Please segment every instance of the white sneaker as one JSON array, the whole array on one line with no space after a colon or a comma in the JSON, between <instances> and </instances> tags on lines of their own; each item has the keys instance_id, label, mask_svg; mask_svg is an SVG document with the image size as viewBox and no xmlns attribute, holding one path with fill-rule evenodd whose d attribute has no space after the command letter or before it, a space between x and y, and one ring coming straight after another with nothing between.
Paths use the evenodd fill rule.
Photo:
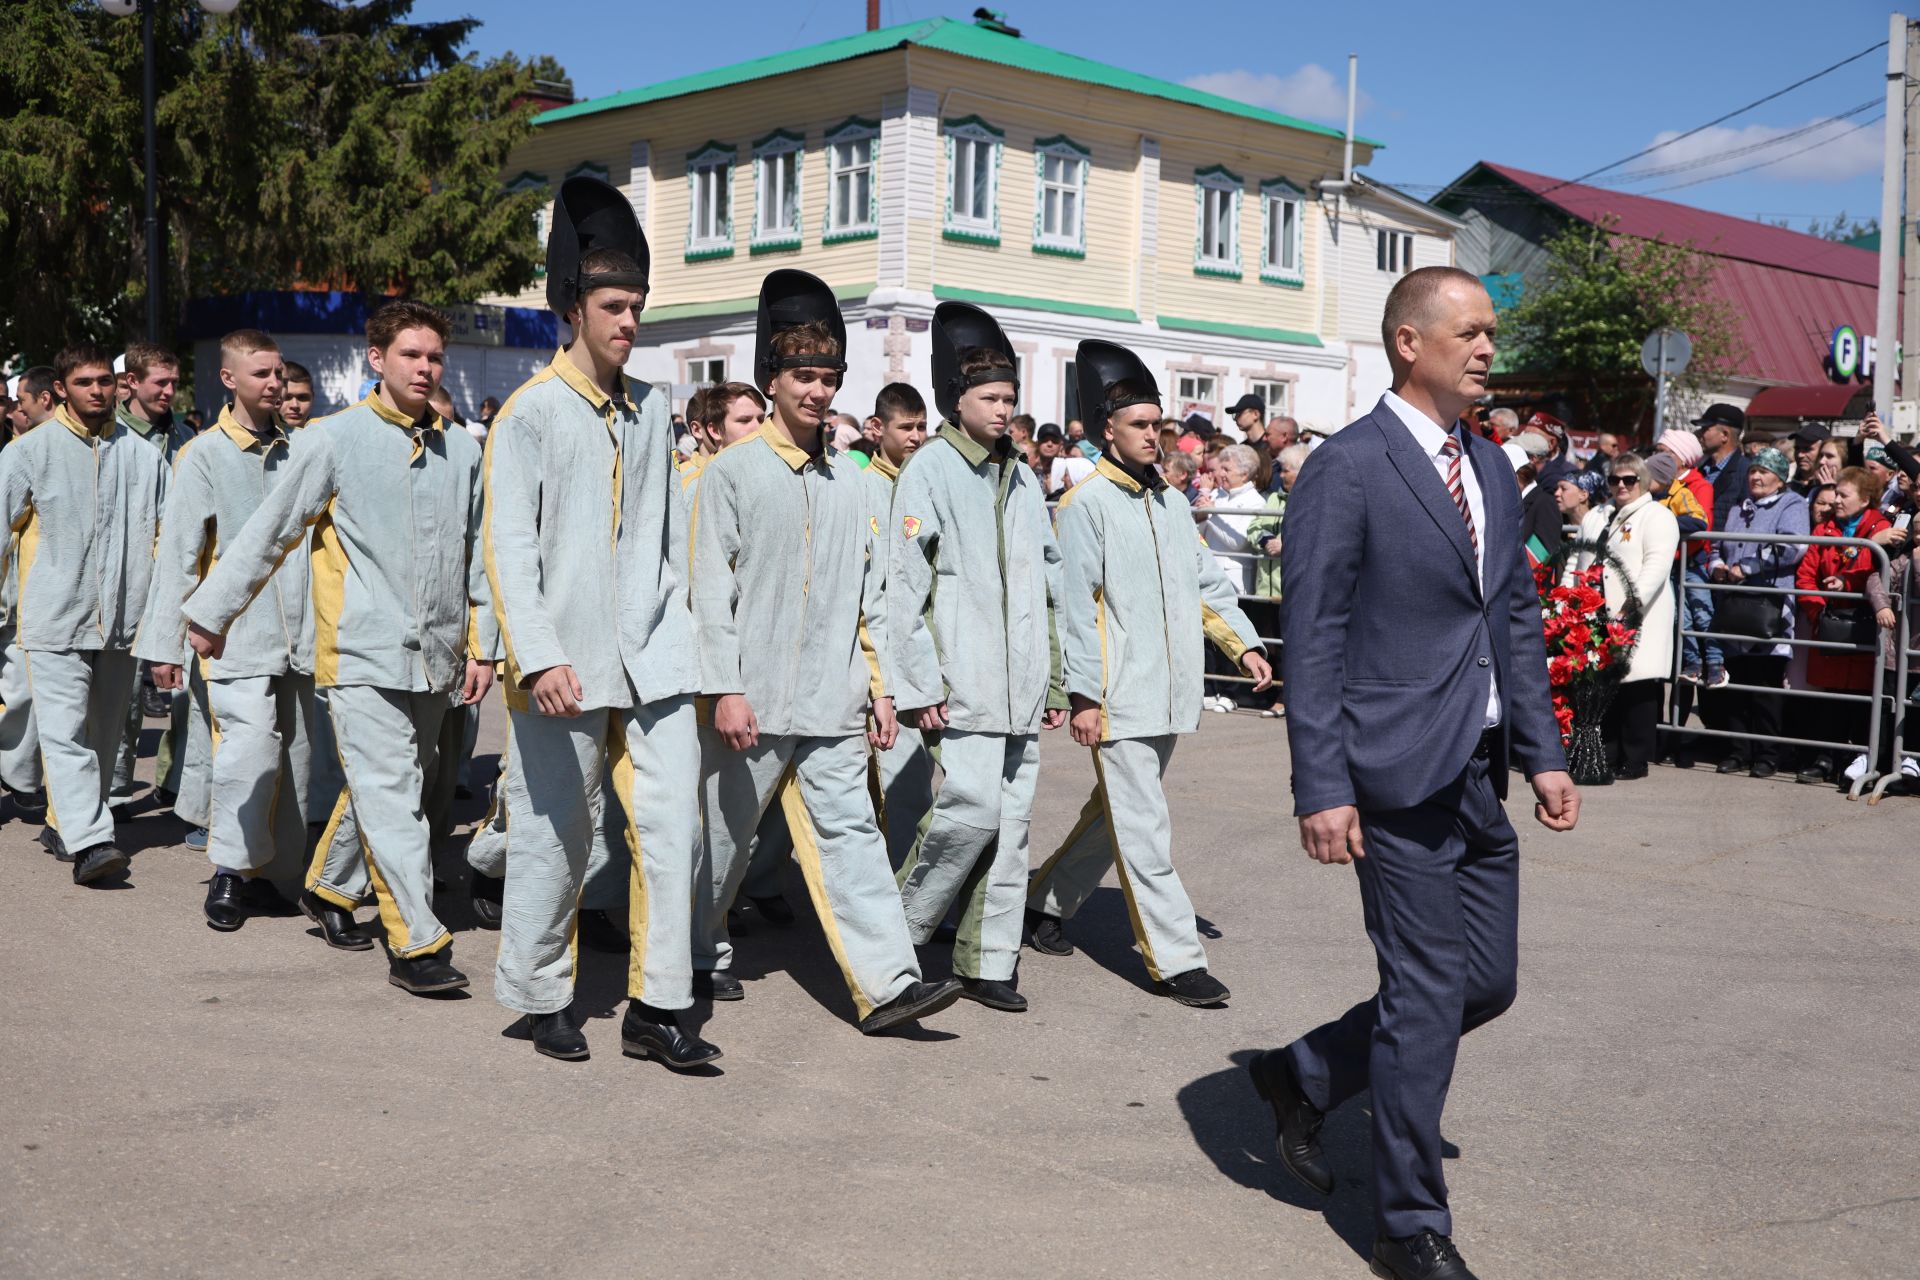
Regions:
<instances>
[{"instance_id":1,"label":"white sneaker","mask_svg":"<svg viewBox=\"0 0 1920 1280\"><path fill-rule=\"evenodd\" d=\"M1902 759L1900 770L1903 777L1910 778L1920 778L1920 759L1911 756L1907 756Z\"/></svg>"},{"instance_id":2,"label":"white sneaker","mask_svg":"<svg viewBox=\"0 0 1920 1280\"><path fill-rule=\"evenodd\" d=\"M1216 696L1206 700L1205 704L1208 710L1223 714L1232 712L1236 707L1231 699L1221 696Z\"/></svg>"},{"instance_id":3,"label":"white sneaker","mask_svg":"<svg viewBox=\"0 0 1920 1280\"><path fill-rule=\"evenodd\" d=\"M1844 777L1849 781L1857 781L1866 774L1868 767L1868 758L1865 753L1861 753L1849 764L1844 772Z\"/></svg>"},{"instance_id":4,"label":"white sneaker","mask_svg":"<svg viewBox=\"0 0 1920 1280\"><path fill-rule=\"evenodd\" d=\"M1271 718L1275 719L1284 718L1285 714L1284 706L1276 705L1263 709L1260 714L1264 718Z\"/></svg>"}]
</instances>

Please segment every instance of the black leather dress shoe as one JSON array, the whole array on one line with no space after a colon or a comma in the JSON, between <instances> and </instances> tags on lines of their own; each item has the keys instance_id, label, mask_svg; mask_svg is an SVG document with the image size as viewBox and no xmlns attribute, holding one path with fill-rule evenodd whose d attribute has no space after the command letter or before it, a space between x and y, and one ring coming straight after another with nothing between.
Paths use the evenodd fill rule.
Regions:
<instances>
[{"instance_id":1,"label":"black leather dress shoe","mask_svg":"<svg viewBox=\"0 0 1920 1280\"><path fill-rule=\"evenodd\" d=\"M959 980L961 984L961 996L993 1009L1011 1012L1025 1012L1028 1008L1028 1001L1009 983L1000 981L966 977L962 976Z\"/></svg>"},{"instance_id":2,"label":"black leather dress shoe","mask_svg":"<svg viewBox=\"0 0 1920 1280\"><path fill-rule=\"evenodd\" d=\"M1225 1004L1230 997L1230 989L1202 968L1187 971L1160 982L1157 987L1160 993L1190 1007L1212 1007Z\"/></svg>"},{"instance_id":3,"label":"black leather dress shoe","mask_svg":"<svg viewBox=\"0 0 1920 1280\"><path fill-rule=\"evenodd\" d=\"M631 953L631 943L627 934L613 922L608 912L601 909L583 909L579 912L578 935L579 941L590 949L599 953L626 956Z\"/></svg>"},{"instance_id":4,"label":"black leather dress shoe","mask_svg":"<svg viewBox=\"0 0 1920 1280\"><path fill-rule=\"evenodd\" d=\"M64 863L70 863L74 861L73 853L66 846L58 832L50 827L43 827L38 838L44 849L57 861Z\"/></svg>"},{"instance_id":5,"label":"black leather dress shoe","mask_svg":"<svg viewBox=\"0 0 1920 1280\"><path fill-rule=\"evenodd\" d=\"M1717 767L1717 774L1726 775L1746 770L1748 766L1746 761L1737 757L1729 756L1721 761Z\"/></svg>"},{"instance_id":6,"label":"black leather dress shoe","mask_svg":"<svg viewBox=\"0 0 1920 1280\"><path fill-rule=\"evenodd\" d=\"M1335 1183L1318 1138L1325 1116L1306 1098L1283 1051L1275 1049L1261 1054L1248 1064L1255 1090L1271 1107L1276 1123L1275 1152L1283 1167L1307 1187L1324 1196L1331 1193Z\"/></svg>"},{"instance_id":7,"label":"black leather dress shoe","mask_svg":"<svg viewBox=\"0 0 1920 1280\"><path fill-rule=\"evenodd\" d=\"M585 1037L574 1025L566 1010L545 1014L527 1014L527 1023L534 1050L543 1055L562 1060L583 1060L590 1056L588 1044Z\"/></svg>"},{"instance_id":8,"label":"black leather dress shoe","mask_svg":"<svg viewBox=\"0 0 1920 1280\"><path fill-rule=\"evenodd\" d=\"M1449 1238L1430 1231L1424 1231L1414 1236L1402 1238L1383 1237L1375 1241L1370 1262L1371 1273L1383 1280L1476 1280Z\"/></svg>"},{"instance_id":9,"label":"black leather dress shoe","mask_svg":"<svg viewBox=\"0 0 1920 1280\"><path fill-rule=\"evenodd\" d=\"M675 1071L685 1071L711 1063L723 1055L719 1048L682 1028L674 1012L650 1007L635 999L630 1001L621 1028L623 1052L631 1056L656 1059Z\"/></svg>"},{"instance_id":10,"label":"black leather dress shoe","mask_svg":"<svg viewBox=\"0 0 1920 1280\"><path fill-rule=\"evenodd\" d=\"M80 851L73 856L72 880L77 886L95 883L124 871L129 863L127 856L109 841Z\"/></svg>"},{"instance_id":11,"label":"black leather dress shoe","mask_svg":"<svg viewBox=\"0 0 1920 1280\"><path fill-rule=\"evenodd\" d=\"M791 905L781 895L767 898L752 898L750 901L755 910L768 924L778 928L789 928L795 923L796 915Z\"/></svg>"},{"instance_id":12,"label":"black leather dress shoe","mask_svg":"<svg viewBox=\"0 0 1920 1280\"><path fill-rule=\"evenodd\" d=\"M229 873L215 873L210 880L204 907L207 922L214 929L226 932L236 931L243 926L249 913L242 900L243 888L242 877Z\"/></svg>"},{"instance_id":13,"label":"black leather dress shoe","mask_svg":"<svg viewBox=\"0 0 1920 1280\"><path fill-rule=\"evenodd\" d=\"M1029 936L1029 944L1036 952L1056 956L1069 956L1075 953L1075 946L1065 937L1060 919L1027 908L1026 920Z\"/></svg>"},{"instance_id":14,"label":"black leather dress shoe","mask_svg":"<svg viewBox=\"0 0 1920 1280\"><path fill-rule=\"evenodd\" d=\"M1771 762L1762 760L1754 763L1751 768L1750 775L1757 779L1764 779L1773 777L1778 771L1777 766Z\"/></svg>"},{"instance_id":15,"label":"black leather dress shoe","mask_svg":"<svg viewBox=\"0 0 1920 1280\"><path fill-rule=\"evenodd\" d=\"M301 894L298 904L303 913L320 927L323 939L330 946L342 950L359 951L371 949L376 942L355 920L352 913L310 891Z\"/></svg>"},{"instance_id":16,"label":"black leather dress shoe","mask_svg":"<svg viewBox=\"0 0 1920 1280\"><path fill-rule=\"evenodd\" d=\"M900 995L869 1013L858 1025L863 1034L874 1035L937 1013L951 1006L961 996L962 986L958 979L949 979L939 982L916 982Z\"/></svg>"},{"instance_id":17,"label":"black leather dress shoe","mask_svg":"<svg viewBox=\"0 0 1920 1280\"><path fill-rule=\"evenodd\" d=\"M451 945L440 951L410 958L390 957L389 983L414 994L435 995L466 988L470 984L467 976L450 964Z\"/></svg>"},{"instance_id":18,"label":"black leather dress shoe","mask_svg":"<svg viewBox=\"0 0 1920 1280\"><path fill-rule=\"evenodd\" d=\"M474 872L470 882L470 900L477 927L488 930L497 930L501 928L504 880Z\"/></svg>"},{"instance_id":19,"label":"black leather dress shoe","mask_svg":"<svg viewBox=\"0 0 1920 1280\"><path fill-rule=\"evenodd\" d=\"M242 879L241 897L244 906L252 914L277 915L289 914L294 908L269 879L262 875Z\"/></svg>"},{"instance_id":20,"label":"black leather dress shoe","mask_svg":"<svg viewBox=\"0 0 1920 1280\"><path fill-rule=\"evenodd\" d=\"M715 1001L738 1001L745 999L745 992L740 980L727 971L696 971L693 975L692 987L695 995Z\"/></svg>"}]
</instances>

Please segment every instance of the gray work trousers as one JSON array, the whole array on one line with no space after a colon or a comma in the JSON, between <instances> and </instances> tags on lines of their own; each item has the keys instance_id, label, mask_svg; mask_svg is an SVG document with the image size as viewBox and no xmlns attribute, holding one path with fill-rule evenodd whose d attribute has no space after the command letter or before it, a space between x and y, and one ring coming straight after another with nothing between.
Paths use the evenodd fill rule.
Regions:
<instances>
[{"instance_id":1,"label":"gray work trousers","mask_svg":"<svg viewBox=\"0 0 1920 1280\"><path fill-rule=\"evenodd\" d=\"M509 836L495 992L503 1006L532 1014L556 1013L572 1002L577 960L577 916L602 818L617 807L624 815L620 837L630 856L628 923L630 942L628 995L660 1009L682 1009L692 1005L691 939L693 885L698 856L699 751L693 700L685 696L629 708L595 709L574 717L551 717L532 711L511 711L517 767L505 777ZM603 789L603 777L611 775L611 794Z\"/></svg>"},{"instance_id":2,"label":"gray work trousers","mask_svg":"<svg viewBox=\"0 0 1920 1280\"><path fill-rule=\"evenodd\" d=\"M127 650L28 651L27 665L48 798L48 824L60 835L68 850L76 854L114 839L114 825L108 801L114 757L123 737L127 702L137 671L137 662Z\"/></svg>"},{"instance_id":3,"label":"gray work trousers","mask_svg":"<svg viewBox=\"0 0 1920 1280\"><path fill-rule=\"evenodd\" d=\"M13 792L32 793L41 790L44 784L38 733L34 716L25 652L19 648L14 630L10 625L4 631L4 648L0 648L0 783Z\"/></svg>"},{"instance_id":4,"label":"gray work trousers","mask_svg":"<svg viewBox=\"0 0 1920 1280\"><path fill-rule=\"evenodd\" d=\"M309 741L314 702L312 675L290 672L284 675L218 679L208 682L213 742L211 802L207 856L216 868L268 875L277 885L298 886L303 869L307 830L304 815L304 794L309 774Z\"/></svg>"},{"instance_id":5,"label":"gray work trousers","mask_svg":"<svg viewBox=\"0 0 1920 1280\"><path fill-rule=\"evenodd\" d=\"M813 907L861 1019L921 979L868 791L868 750L863 733L841 737L761 736L758 745L743 752L731 751L710 726L701 726L704 874L696 878L695 970L727 970L733 957L725 918L745 875L754 832L775 796L780 798Z\"/></svg>"},{"instance_id":6,"label":"gray work trousers","mask_svg":"<svg viewBox=\"0 0 1920 1280\"><path fill-rule=\"evenodd\" d=\"M584 884L579 895L579 909L609 911L624 917L627 910L630 861L625 836L626 818L623 806L605 801L615 788L608 771L603 772ZM508 778L518 771L510 718L505 749L488 812L469 838L465 853L466 862L476 873L495 879L505 879L509 850Z\"/></svg>"},{"instance_id":7,"label":"gray work trousers","mask_svg":"<svg viewBox=\"0 0 1920 1280\"><path fill-rule=\"evenodd\" d=\"M952 962L956 975L1005 982L1013 978L1019 950L1027 888L1029 831L1038 770L1038 735L973 734L947 730L929 736L932 759L940 768L943 780L899 875L904 913L913 943L925 946L957 899L962 905Z\"/></svg>"},{"instance_id":8,"label":"gray work trousers","mask_svg":"<svg viewBox=\"0 0 1920 1280\"><path fill-rule=\"evenodd\" d=\"M441 950L453 939L433 911L432 839L423 804L423 782L435 767L441 726L458 693L399 691L359 685L336 685L329 689L329 708L346 784L315 850L305 888L334 904L351 911L372 889L391 955L409 958Z\"/></svg>"},{"instance_id":9,"label":"gray work trousers","mask_svg":"<svg viewBox=\"0 0 1920 1280\"><path fill-rule=\"evenodd\" d=\"M1096 889L1110 866L1117 868L1132 927L1150 977L1157 982L1207 965L1192 904L1173 866L1171 822L1162 782L1177 739L1172 735L1104 742L1093 749L1096 786L1070 835L1033 877L1027 905L1062 920L1071 918Z\"/></svg>"}]
</instances>

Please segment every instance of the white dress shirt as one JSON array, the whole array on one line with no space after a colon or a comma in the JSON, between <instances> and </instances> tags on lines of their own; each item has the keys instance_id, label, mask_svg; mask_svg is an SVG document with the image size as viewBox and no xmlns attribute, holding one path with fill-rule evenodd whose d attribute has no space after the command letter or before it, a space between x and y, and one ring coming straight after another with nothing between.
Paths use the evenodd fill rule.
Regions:
<instances>
[{"instance_id":1,"label":"white dress shirt","mask_svg":"<svg viewBox=\"0 0 1920 1280\"><path fill-rule=\"evenodd\" d=\"M1444 489L1451 466L1444 452L1445 442L1452 432L1389 390L1382 400L1407 428L1423 451L1429 455ZM1463 439L1461 459L1461 483L1476 535L1473 539L1476 573L1484 598L1485 584L1485 546L1487 534L1484 499L1473 463L1467 456ZM1496 674L1489 666L1489 692L1484 728L1493 728L1501 722L1501 708Z\"/></svg>"}]
</instances>

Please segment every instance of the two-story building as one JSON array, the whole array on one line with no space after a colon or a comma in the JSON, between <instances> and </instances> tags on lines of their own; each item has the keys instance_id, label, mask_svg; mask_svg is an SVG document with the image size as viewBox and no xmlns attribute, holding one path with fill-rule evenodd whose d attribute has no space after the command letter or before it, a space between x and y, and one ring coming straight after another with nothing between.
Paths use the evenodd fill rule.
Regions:
<instances>
[{"instance_id":1,"label":"two-story building","mask_svg":"<svg viewBox=\"0 0 1920 1280\"><path fill-rule=\"evenodd\" d=\"M625 190L646 230L653 253L651 297L630 372L683 398L697 384L750 377L759 280L775 266L798 266L824 278L840 296L850 329L849 374L838 407L862 415L886 381L930 384L929 315L942 299L983 304L1002 322L1020 354L1023 408L1045 422L1079 416L1072 361L1080 338L1102 337L1132 346L1160 375L1170 411L1215 417L1246 392L1323 429L1343 424L1386 386L1377 328L1385 288L1412 266L1452 261L1452 218L1362 179L1323 195L1319 184L1343 177L1342 132L1032 43L998 22L935 19L894 26L550 110L509 162L509 185L554 190L569 175L593 172ZM539 306L541 284L524 295L488 301ZM1360 137L1352 145L1361 163L1380 145Z\"/></svg>"}]
</instances>

